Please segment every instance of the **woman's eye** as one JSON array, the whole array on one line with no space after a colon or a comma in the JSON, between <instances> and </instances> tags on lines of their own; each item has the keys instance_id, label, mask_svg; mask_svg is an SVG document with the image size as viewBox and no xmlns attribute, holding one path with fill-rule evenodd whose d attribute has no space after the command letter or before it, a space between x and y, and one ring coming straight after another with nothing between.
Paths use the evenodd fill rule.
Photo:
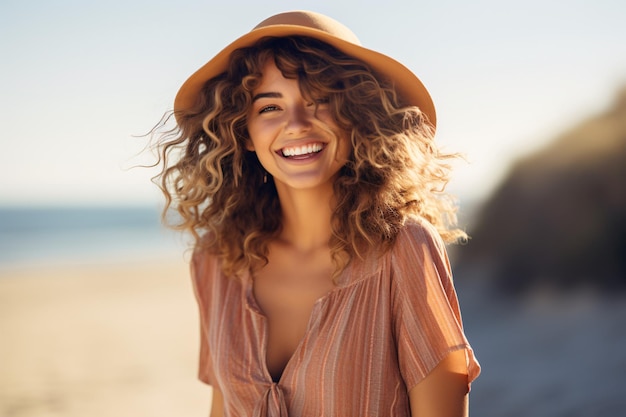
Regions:
<instances>
[{"instance_id":1,"label":"woman's eye","mask_svg":"<svg viewBox=\"0 0 626 417\"><path fill-rule=\"evenodd\" d=\"M272 111L279 110L279 107L274 105L269 105L262 107L259 111L259 113L263 113Z\"/></svg>"}]
</instances>

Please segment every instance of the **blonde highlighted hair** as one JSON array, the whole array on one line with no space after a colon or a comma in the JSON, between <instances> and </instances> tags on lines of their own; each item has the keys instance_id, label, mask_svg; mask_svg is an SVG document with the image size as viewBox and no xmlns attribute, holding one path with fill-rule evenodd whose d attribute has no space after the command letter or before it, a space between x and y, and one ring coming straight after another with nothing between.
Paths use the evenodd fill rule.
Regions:
<instances>
[{"instance_id":1,"label":"blonde highlighted hair","mask_svg":"<svg viewBox=\"0 0 626 417\"><path fill-rule=\"evenodd\" d=\"M157 179L166 199L164 215L172 208L178 213L178 221L170 224L174 228L190 232L195 238L196 246L211 251L221 258L224 273L234 276L261 267L267 262L268 242L281 231L281 210L273 180L264 181L265 173L255 154L245 149L248 138L246 117L252 101L252 89L261 81L263 65L271 58L286 78L297 79L303 96L314 102L320 97L326 100L337 125L348 133L353 148L349 160L341 169L334 186L336 205L332 218L331 254L338 274L352 258L386 250L393 244L400 228L410 218L421 217L433 224L447 243L466 238L465 233L456 227L456 209L453 199L444 192L451 171L447 161L457 155L441 153L434 142L434 129L418 107L404 105L389 80L381 79L365 64L314 38L293 36L280 38L264 38L253 46L235 51L231 56L228 71L208 81L193 108L175 115L179 126L161 135L158 143L161 171Z\"/></svg>"}]
</instances>

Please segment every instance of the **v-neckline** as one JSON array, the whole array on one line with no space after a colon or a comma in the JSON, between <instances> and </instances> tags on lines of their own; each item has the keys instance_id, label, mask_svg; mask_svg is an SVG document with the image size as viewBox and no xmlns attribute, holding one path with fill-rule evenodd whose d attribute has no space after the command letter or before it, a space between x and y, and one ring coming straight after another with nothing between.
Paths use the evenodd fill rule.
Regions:
<instances>
[{"instance_id":1,"label":"v-neckline","mask_svg":"<svg viewBox=\"0 0 626 417\"><path fill-rule=\"evenodd\" d=\"M245 296L246 304L251 312L253 312L260 320L262 324L259 356L260 365L267 381L280 385L292 363L304 344L308 339L314 326L315 322L319 321L320 313L322 304L333 294L342 289L350 285L350 282L345 282L345 278L352 266L352 262L350 262L339 275L337 279L338 284L333 288L317 299L314 302L308 319L305 332L301 338L281 371L277 381L273 377L269 369L267 358L269 335L268 318L261 308L256 298L254 291L254 282L253 275L249 272L244 276L245 284Z\"/></svg>"}]
</instances>

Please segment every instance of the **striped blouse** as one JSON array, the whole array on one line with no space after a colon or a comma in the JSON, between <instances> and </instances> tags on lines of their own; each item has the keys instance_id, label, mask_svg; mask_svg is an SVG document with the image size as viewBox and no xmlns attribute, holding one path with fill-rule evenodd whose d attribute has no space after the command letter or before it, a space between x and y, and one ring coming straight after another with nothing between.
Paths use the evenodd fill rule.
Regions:
<instances>
[{"instance_id":1,"label":"striped blouse","mask_svg":"<svg viewBox=\"0 0 626 417\"><path fill-rule=\"evenodd\" d=\"M480 367L464 334L456 295L444 246L434 228L423 220L406 225L401 231L393 248L380 258L351 262L339 278L337 287L315 302L305 335L287 364L278 383L273 381L266 365L267 320L254 298L251 278L231 279L221 273L219 261L209 253L197 251L192 260L191 271L200 314L201 332L199 378L208 384L218 386L223 393L225 416L292 417L327 416L358 417L373 416L410 417L408 391L426 377L429 372L452 351L464 349L466 353L469 383L479 375Z\"/></svg>"}]
</instances>

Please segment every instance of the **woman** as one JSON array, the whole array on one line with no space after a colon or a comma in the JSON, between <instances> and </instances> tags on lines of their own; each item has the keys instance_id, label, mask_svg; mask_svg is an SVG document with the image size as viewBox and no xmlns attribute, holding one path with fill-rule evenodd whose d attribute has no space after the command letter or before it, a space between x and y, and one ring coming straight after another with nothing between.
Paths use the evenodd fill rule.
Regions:
<instances>
[{"instance_id":1,"label":"woman","mask_svg":"<svg viewBox=\"0 0 626 417\"><path fill-rule=\"evenodd\" d=\"M442 191L448 178L447 155L441 155L433 141L435 113L429 94L416 76L395 60L360 46L353 32L328 17L310 12L288 12L271 17L231 44L188 79L178 93L173 111L179 127L163 137L161 183L169 208L176 207L182 221L176 227L190 232L197 238L191 268L201 318L200 379L213 387L212 416L466 416L470 382L479 374L479 366L464 335L444 244L466 236L454 226L454 206Z\"/></svg>"}]
</instances>

